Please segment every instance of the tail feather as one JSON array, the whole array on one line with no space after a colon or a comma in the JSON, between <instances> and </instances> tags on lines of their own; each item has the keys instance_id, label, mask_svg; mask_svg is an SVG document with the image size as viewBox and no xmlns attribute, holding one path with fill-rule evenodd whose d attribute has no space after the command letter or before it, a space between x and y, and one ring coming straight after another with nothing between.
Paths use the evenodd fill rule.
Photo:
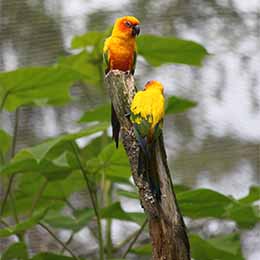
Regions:
<instances>
[{"instance_id":1,"label":"tail feather","mask_svg":"<svg viewBox=\"0 0 260 260\"><path fill-rule=\"evenodd\" d=\"M161 201L161 197L160 182L158 174L157 164L156 157L155 147L155 143L151 143L153 144L146 144L146 149L144 150L141 148L139 152L138 165L138 171L139 177L143 172L143 176L145 180L149 183L149 187L151 191L151 192L157 201Z\"/></svg>"},{"instance_id":2,"label":"tail feather","mask_svg":"<svg viewBox=\"0 0 260 260\"><path fill-rule=\"evenodd\" d=\"M118 147L119 140L120 124L115 111L112 103L111 105L111 116L112 132L112 138L114 139L116 146L117 149Z\"/></svg>"}]
</instances>

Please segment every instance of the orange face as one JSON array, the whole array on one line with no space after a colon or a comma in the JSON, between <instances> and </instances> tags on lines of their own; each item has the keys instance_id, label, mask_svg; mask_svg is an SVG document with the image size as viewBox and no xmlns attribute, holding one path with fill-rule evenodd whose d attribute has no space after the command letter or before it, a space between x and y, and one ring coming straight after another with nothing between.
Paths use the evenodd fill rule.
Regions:
<instances>
[{"instance_id":1,"label":"orange face","mask_svg":"<svg viewBox=\"0 0 260 260\"><path fill-rule=\"evenodd\" d=\"M126 35L130 37L134 37L138 35L140 33L140 29L139 25L140 23L138 19L132 16L127 16L119 18L118 18L115 23L113 30L113 34L122 34Z\"/></svg>"},{"instance_id":2,"label":"orange face","mask_svg":"<svg viewBox=\"0 0 260 260\"><path fill-rule=\"evenodd\" d=\"M148 81L145 85L144 89L146 90L149 89L153 89L151 88L155 89L159 89L161 92L162 93L164 92L164 88L162 84L158 81L154 80L149 80L151 81Z\"/></svg>"}]
</instances>

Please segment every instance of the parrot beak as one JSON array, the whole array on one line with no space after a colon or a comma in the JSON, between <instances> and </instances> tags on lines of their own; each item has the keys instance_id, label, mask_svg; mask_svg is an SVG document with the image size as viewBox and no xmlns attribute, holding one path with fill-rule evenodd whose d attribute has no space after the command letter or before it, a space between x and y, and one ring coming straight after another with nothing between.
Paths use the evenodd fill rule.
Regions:
<instances>
[{"instance_id":1,"label":"parrot beak","mask_svg":"<svg viewBox=\"0 0 260 260\"><path fill-rule=\"evenodd\" d=\"M136 25L132 27L132 35L134 36L138 36L140 32L140 26L138 25Z\"/></svg>"}]
</instances>

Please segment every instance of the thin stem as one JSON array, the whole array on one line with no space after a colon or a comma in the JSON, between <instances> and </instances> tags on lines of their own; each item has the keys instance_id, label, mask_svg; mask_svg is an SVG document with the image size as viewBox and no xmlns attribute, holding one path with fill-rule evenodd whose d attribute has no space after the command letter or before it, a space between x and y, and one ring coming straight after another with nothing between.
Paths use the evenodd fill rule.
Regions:
<instances>
[{"instance_id":1,"label":"thin stem","mask_svg":"<svg viewBox=\"0 0 260 260\"><path fill-rule=\"evenodd\" d=\"M113 245L111 236L111 232L112 218L111 220L110 218L106 220L106 245L107 257L109 260L112 256L112 251ZM112 187L113 187L110 181L107 181L105 184L105 190L104 195L105 193L105 199L104 197L106 207L107 207L111 204L112 200Z\"/></svg>"},{"instance_id":2,"label":"thin stem","mask_svg":"<svg viewBox=\"0 0 260 260\"><path fill-rule=\"evenodd\" d=\"M77 260L80 260L79 257L76 256L70 248L65 245L67 244L65 244L57 237L55 233L50 230L46 225L40 222L39 225L49 233L62 247L66 249L66 251L68 251L73 258Z\"/></svg>"},{"instance_id":3,"label":"thin stem","mask_svg":"<svg viewBox=\"0 0 260 260\"><path fill-rule=\"evenodd\" d=\"M11 153L11 157L13 157L15 153L16 144L18 131L19 125L19 108L17 108L15 114L15 121L13 137ZM12 174L8 181L7 189L3 199L2 205L0 211L0 216L2 216L3 215L6 204L9 194L10 194L12 185L14 180L15 174ZM4 97L1 105L0 110L0 112L2 108L1 107L3 106L5 98Z\"/></svg>"},{"instance_id":4,"label":"thin stem","mask_svg":"<svg viewBox=\"0 0 260 260\"><path fill-rule=\"evenodd\" d=\"M0 164L4 164L5 163L5 159L4 155L0 150Z\"/></svg>"},{"instance_id":5,"label":"thin stem","mask_svg":"<svg viewBox=\"0 0 260 260\"><path fill-rule=\"evenodd\" d=\"M70 244L74 237L75 233L71 233L70 237L68 239L65 243L66 247L67 246ZM63 246L60 252L62 255L66 249L64 246Z\"/></svg>"},{"instance_id":6,"label":"thin stem","mask_svg":"<svg viewBox=\"0 0 260 260\"><path fill-rule=\"evenodd\" d=\"M19 220L16 208L15 201L15 200L12 193L10 193L10 198L11 206L13 214L16 224L20 223L19 222Z\"/></svg>"},{"instance_id":7,"label":"thin stem","mask_svg":"<svg viewBox=\"0 0 260 260\"><path fill-rule=\"evenodd\" d=\"M48 184L48 181L45 177L44 181L41 186L38 192L34 198L32 204L30 211L28 215L30 217L31 217L33 213L36 206L40 199Z\"/></svg>"},{"instance_id":8,"label":"thin stem","mask_svg":"<svg viewBox=\"0 0 260 260\"><path fill-rule=\"evenodd\" d=\"M131 234L121 242L113 248L113 252L115 252L115 253L122 249L125 245L129 243L129 241L133 239L139 231L138 229L137 231L136 231Z\"/></svg>"},{"instance_id":9,"label":"thin stem","mask_svg":"<svg viewBox=\"0 0 260 260\"><path fill-rule=\"evenodd\" d=\"M4 219L0 218L0 224L4 225L5 227L9 227L9 225Z\"/></svg>"},{"instance_id":10,"label":"thin stem","mask_svg":"<svg viewBox=\"0 0 260 260\"><path fill-rule=\"evenodd\" d=\"M4 219L0 218L0 224L1 224L7 228L11 227L10 226ZM19 239L17 240L23 241L23 237L22 234L16 234L16 237Z\"/></svg>"},{"instance_id":11,"label":"thin stem","mask_svg":"<svg viewBox=\"0 0 260 260\"><path fill-rule=\"evenodd\" d=\"M129 245L127 249L123 255L122 258L125 258L130 251L140 235L148 222L148 218L146 218L144 222L136 234L136 235L132 241Z\"/></svg>"},{"instance_id":12,"label":"thin stem","mask_svg":"<svg viewBox=\"0 0 260 260\"><path fill-rule=\"evenodd\" d=\"M0 216L2 216L4 212L8 197L10 193L12 185L14 180L15 174L12 174L9 179L8 182L7 189L3 199L2 204L0 210Z\"/></svg>"},{"instance_id":13,"label":"thin stem","mask_svg":"<svg viewBox=\"0 0 260 260\"><path fill-rule=\"evenodd\" d=\"M0 113L3 109L7 98L10 93L8 90L3 97L2 101L0 105Z\"/></svg>"},{"instance_id":14,"label":"thin stem","mask_svg":"<svg viewBox=\"0 0 260 260\"><path fill-rule=\"evenodd\" d=\"M98 238L99 246L100 260L104 260L104 249L102 233L102 229L101 220L98 203L98 199L95 199L95 196L92 191L89 180L87 175L88 175L86 170L83 165L81 161L80 156L78 149L78 148L74 142L71 142L71 145L73 149L75 156L76 159L78 163L78 165L82 173L88 190L93 208L96 216L98 229Z\"/></svg>"},{"instance_id":15,"label":"thin stem","mask_svg":"<svg viewBox=\"0 0 260 260\"><path fill-rule=\"evenodd\" d=\"M71 210L73 213L76 209L71 203L68 199L64 198L64 201Z\"/></svg>"},{"instance_id":16,"label":"thin stem","mask_svg":"<svg viewBox=\"0 0 260 260\"><path fill-rule=\"evenodd\" d=\"M13 158L15 154L16 149L16 145L18 133L19 125L19 115L20 110L18 107L15 112L15 122L14 129L13 138L11 152L11 158Z\"/></svg>"}]
</instances>

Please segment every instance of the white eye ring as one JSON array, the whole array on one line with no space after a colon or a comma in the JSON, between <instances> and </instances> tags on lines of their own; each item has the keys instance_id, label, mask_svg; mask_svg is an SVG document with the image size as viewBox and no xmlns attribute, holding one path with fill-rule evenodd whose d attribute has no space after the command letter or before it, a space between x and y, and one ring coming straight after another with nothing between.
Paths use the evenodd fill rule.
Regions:
<instances>
[{"instance_id":1,"label":"white eye ring","mask_svg":"<svg viewBox=\"0 0 260 260\"><path fill-rule=\"evenodd\" d=\"M127 22L126 20L125 25L130 28L131 26L132 28L132 24L128 21Z\"/></svg>"}]
</instances>

